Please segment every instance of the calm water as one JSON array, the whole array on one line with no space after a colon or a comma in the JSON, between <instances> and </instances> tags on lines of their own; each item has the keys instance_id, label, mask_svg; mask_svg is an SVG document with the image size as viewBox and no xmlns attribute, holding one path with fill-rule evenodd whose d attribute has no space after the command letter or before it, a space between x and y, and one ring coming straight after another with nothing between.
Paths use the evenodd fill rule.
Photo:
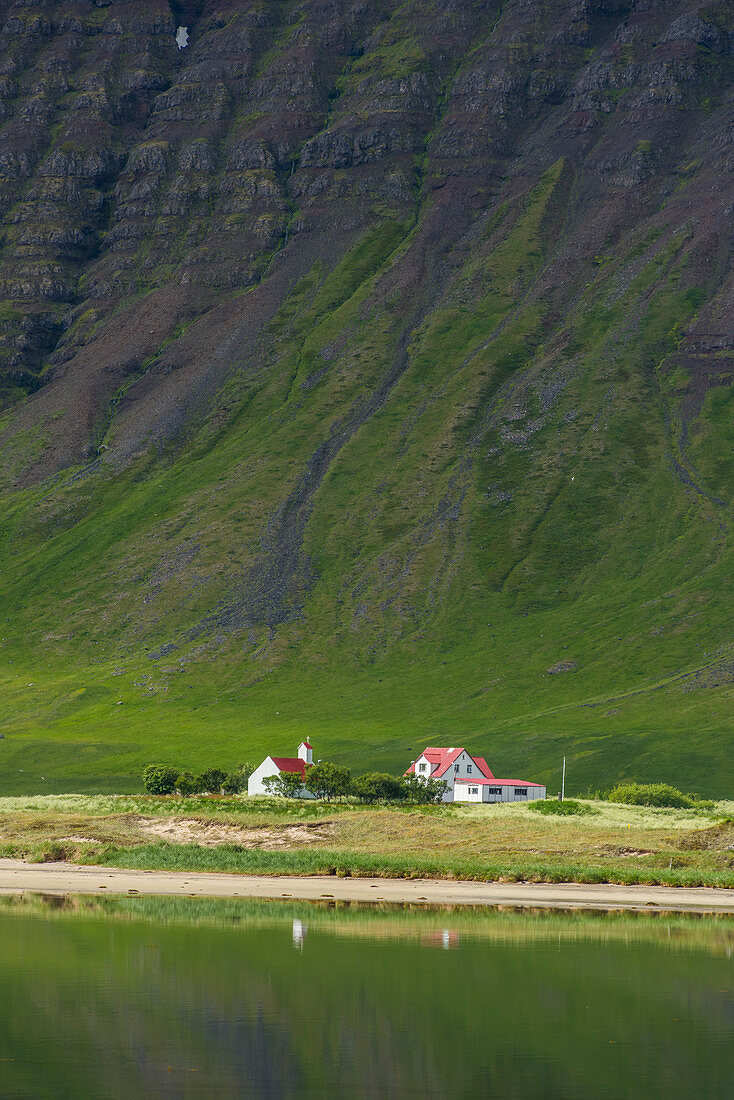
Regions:
<instances>
[{"instance_id":1,"label":"calm water","mask_svg":"<svg viewBox=\"0 0 734 1100\"><path fill-rule=\"evenodd\" d=\"M0 1095L1 1099L104 1098L470 1097L619 1098L730 1098L734 1091L734 926L722 922L519 917L509 914L421 916L324 912L314 909L192 902L188 913L178 904L137 901L85 915L14 903L0 905Z\"/></svg>"}]
</instances>

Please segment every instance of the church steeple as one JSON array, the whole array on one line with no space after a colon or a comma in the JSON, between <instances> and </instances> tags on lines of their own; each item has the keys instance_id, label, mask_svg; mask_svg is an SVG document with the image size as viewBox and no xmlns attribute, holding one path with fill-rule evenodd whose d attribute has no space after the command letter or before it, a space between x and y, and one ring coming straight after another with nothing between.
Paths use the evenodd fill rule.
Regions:
<instances>
[{"instance_id":1,"label":"church steeple","mask_svg":"<svg viewBox=\"0 0 734 1100\"><path fill-rule=\"evenodd\" d=\"M308 739L298 746L298 758L304 760L307 765L313 765L313 751Z\"/></svg>"}]
</instances>

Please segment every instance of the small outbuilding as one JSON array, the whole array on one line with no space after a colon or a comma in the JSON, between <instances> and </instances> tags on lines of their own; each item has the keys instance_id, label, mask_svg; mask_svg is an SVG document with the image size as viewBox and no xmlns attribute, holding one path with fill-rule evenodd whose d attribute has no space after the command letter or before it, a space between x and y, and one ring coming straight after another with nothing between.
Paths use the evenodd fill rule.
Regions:
<instances>
[{"instance_id":1,"label":"small outbuilding","mask_svg":"<svg viewBox=\"0 0 734 1100\"><path fill-rule=\"evenodd\" d=\"M269 756L259 765L251 775L248 781L248 795L260 795L269 793L264 784L264 780L272 776L278 776L281 772L292 773L300 773L304 778L306 769L313 764L313 748L307 740L298 745L298 755L294 758L275 757ZM299 793L299 797L308 798L315 797L303 787Z\"/></svg>"},{"instance_id":2,"label":"small outbuilding","mask_svg":"<svg viewBox=\"0 0 734 1100\"><path fill-rule=\"evenodd\" d=\"M523 780L485 779L478 780L464 779L458 779L455 784L454 791L454 802L506 802L529 801L546 798L546 788L539 784Z\"/></svg>"}]
</instances>

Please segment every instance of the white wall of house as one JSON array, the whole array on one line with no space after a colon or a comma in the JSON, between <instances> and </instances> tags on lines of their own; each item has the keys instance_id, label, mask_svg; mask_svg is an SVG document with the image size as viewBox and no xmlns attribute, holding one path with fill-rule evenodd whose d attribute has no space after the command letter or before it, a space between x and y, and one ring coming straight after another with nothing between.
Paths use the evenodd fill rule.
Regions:
<instances>
[{"instance_id":1,"label":"white wall of house","mask_svg":"<svg viewBox=\"0 0 734 1100\"><path fill-rule=\"evenodd\" d=\"M432 777L433 771L438 771L439 764L432 764L423 754L415 761L414 773L418 778L427 779ZM447 784L447 788L442 797L443 803L448 803L453 801L453 783L448 774L441 777Z\"/></svg>"},{"instance_id":2,"label":"white wall of house","mask_svg":"<svg viewBox=\"0 0 734 1100\"><path fill-rule=\"evenodd\" d=\"M510 785L502 785L502 790L501 801L515 802L520 801L529 801L545 799L546 795L546 787L532 784L512 784Z\"/></svg>"},{"instance_id":3,"label":"white wall of house","mask_svg":"<svg viewBox=\"0 0 734 1100\"><path fill-rule=\"evenodd\" d=\"M423 755L415 761L415 774L422 778L430 778L432 766L430 762Z\"/></svg>"},{"instance_id":4,"label":"white wall of house","mask_svg":"<svg viewBox=\"0 0 734 1100\"><path fill-rule=\"evenodd\" d=\"M546 798L546 787L530 784L485 784L457 783L454 789L454 801L465 802L485 802L490 803L524 801L531 801Z\"/></svg>"},{"instance_id":5,"label":"white wall of house","mask_svg":"<svg viewBox=\"0 0 734 1100\"><path fill-rule=\"evenodd\" d=\"M476 785L461 783L457 783L454 789L454 801L469 802L477 803L483 801L483 787L480 785Z\"/></svg>"},{"instance_id":6,"label":"white wall of house","mask_svg":"<svg viewBox=\"0 0 734 1100\"><path fill-rule=\"evenodd\" d=\"M446 783L447 789L444 793L442 801L448 803L454 801L454 783L457 778L476 776L481 779L483 776L480 770L471 757L465 750L460 755L443 775L438 778ZM423 754L415 763L415 774L420 778L432 778L441 765L432 765Z\"/></svg>"}]
</instances>

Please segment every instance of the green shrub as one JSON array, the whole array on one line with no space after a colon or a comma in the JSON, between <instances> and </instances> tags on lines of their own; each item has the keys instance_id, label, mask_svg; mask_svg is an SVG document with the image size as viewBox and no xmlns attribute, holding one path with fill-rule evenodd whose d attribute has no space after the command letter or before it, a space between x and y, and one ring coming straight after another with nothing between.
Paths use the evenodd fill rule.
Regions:
<instances>
[{"instance_id":1,"label":"green shrub","mask_svg":"<svg viewBox=\"0 0 734 1100\"><path fill-rule=\"evenodd\" d=\"M565 816L598 814L599 810L586 804L570 799L561 801L552 799L535 801L530 804L530 809L540 814L552 816Z\"/></svg>"},{"instance_id":2,"label":"green shrub","mask_svg":"<svg viewBox=\"0 0 734 1100\"><path fill-rule=\"evenodd\" d=\"M227 794L238 794L244 789L247 783L247 779L240 770L226 775L222 784L221 789Z\"/></svg>"},{"instance_id":3,"label":"green shrub","mask_svg":"<svg viewBox=\"0 0 734 1100\"><path fill-rule=\"evenodd\" d=\"M179 773L176 785L176 789L179 794L183 796L190 796L194 794L199 793L200 789L198 779L191 772L183 771Z\"/></svg>"},{"instance_id":4,"label":"green shrub","mask_svg":"<svg viewBox=\"0 0 734 1100\"><path fill-rule=\"evenodd\" d=\"M352 792L361 802L372 803L379 801L404 801L407 797L407 792L404 781L388 774L375 772L365 774L354 779L352 786Z\"/></svg>"},{"instance_id":5,"label":"green shrub","mask_svg":"<svg viewBox=\"0 0 734 1100\"><path fill-rule=\"evenodd\" d=\"M697 806L703 808L706 804L683 792L665 783L642 784L633 782L626 784L619 784L611 790L608 796L608 801L622 804L674 808L693 808Z\"/></svg>"},{"instance_id":6,"label":"green shrub","mask_svg":"<svg viewBox=\"0 0 734 1100\"><path fill-rule=\"evenodd\" d=\"M203 793L219 793L222 789L227 779L227 773L220 769L216 768L212 768L205 771L196 777L199 785L198 790Z\"/></svg>"},{"instance_id":7,"label":"green shrub","mask_svg":"<svg viewBox=\"0 0 734 1100\"><path fill-rule=\"evenodd\" d=\"M163 765L149 765L143 773L143 783L145 791L150 794L164 795L176 792L184 797L202 793L218 793L222 790L230 794L240 793L247 786L247 781L254 769L249 763L242 763L230 774L218 768L211 768L195 776L190 772Z\"/></svg>"},{"instance_id":8,"label":"green shrub","mask_svg":"<svg viewBox=\"0 0 734 1100\"><path fill-rule=\"evenodd\" d=\"M176 768L163 765L150 765L144 770L142 778L145 791L150 794L157 795L166 795L172 793L176 788L180 773Z\"/></svg>"},{"instance_id":9,"label":"green shrub","mask_svg":"<svg viewBox=\"0 0 734 1100\"><path fill-rule=\"evenodd\" d=\"M301 796L304 783L303 775L299 772L281 772L277 775L267 777L263 780L263 784L269 794L284 797L295 798Z\"/></svg>"},{"instance_id":10,"label":"green shrub","mask_svg":"<svg viewBox=\"0 0 734 1100\"><path fill-rule=\"evenodd\" d=\"M448 785L442 780L427 778L423 779L415 775L410 775L400 780L406 792L407 801L424 805L441 803Z\"/></svg>"},{"instance_id":11,"label":"green shrub","mask_svg":"<svg viewBox=\"0 0 734 1100\"><path fill-rule=\"evenodd\" d=\"M320 799L329 799L348 796L352 789L352 779L350 770L343 766L325 761L307 769L304 785L308 791Z\"/></svg>"}]
</instances>

